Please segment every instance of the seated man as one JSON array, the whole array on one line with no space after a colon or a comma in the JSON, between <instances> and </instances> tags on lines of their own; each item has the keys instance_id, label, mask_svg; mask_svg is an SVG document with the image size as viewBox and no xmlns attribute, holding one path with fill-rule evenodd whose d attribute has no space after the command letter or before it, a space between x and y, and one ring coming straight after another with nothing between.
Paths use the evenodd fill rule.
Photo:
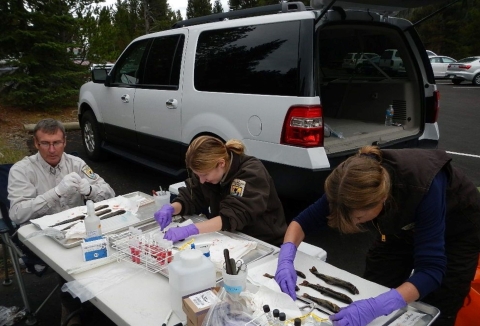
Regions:
<instances>
[{"instance_id":1,"label":"seated man","mask_svg":"<svg viewBox=\"0 0 480 326\"><path fill-rule=\"evenodd\" d=\"M33 132L33 141L39 153L26 157L12 166L9 173L8 188L8 198L10 202L10 209L9 213L10 219L18 225L22 224L39 217L56 213L75 207L85 205L85 200L90 199L95 202L111 198L115 196L113 189L80 158L64 153L66 142L65 128L60 122L53 119L44 119L37 123ZM73 299L69 294L61 293L62 299L62 320L69 313L78 308L80 304L65 304ZM62 285L65 280L61 280Z\"/></svg>"}]
</instances>

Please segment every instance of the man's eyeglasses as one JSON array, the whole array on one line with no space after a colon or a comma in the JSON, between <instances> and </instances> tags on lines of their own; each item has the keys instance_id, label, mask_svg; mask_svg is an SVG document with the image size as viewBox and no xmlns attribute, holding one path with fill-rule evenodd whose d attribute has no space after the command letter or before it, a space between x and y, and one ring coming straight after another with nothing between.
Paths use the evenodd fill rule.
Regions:
<instances>
[{"instance_id":1,"label":"man's eyeglasses","mask_svg":"<svg viewBox=\"0 0 480 326\"><path fill-rule=\"evenodd\" d=\"M52 143L48 142L40 142L38 143L40 147L44 149L49 149L51 145L52 146L56 149L61 148L64 144L66 142L62 141L56 141Z\"/></svg>"}]
</instances>

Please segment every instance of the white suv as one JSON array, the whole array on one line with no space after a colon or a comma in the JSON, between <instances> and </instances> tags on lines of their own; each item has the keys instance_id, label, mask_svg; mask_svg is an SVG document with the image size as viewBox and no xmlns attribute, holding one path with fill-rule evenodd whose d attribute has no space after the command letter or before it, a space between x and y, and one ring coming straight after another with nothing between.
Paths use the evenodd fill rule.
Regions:
<instances>
[{"instance_id":1,"label":"white suv","mask_svg":"<svg viewBox=\"0 0 480 326\"><path fill-rule=\"evenodd\" d=\"M218 14L182 21L169 30L142 36L132 41L121 55L108 75L101 69L92 69L92 80L81 87L78 106L78 113L87 154L92 159L100 159L105 152L114 153L178 177L186 176L184 158L186 150L193 139L206 134L225 140L235 138L244 141L248 153L261 159L274 179L279 194L308 199L323 193L323 182L331 169L364 145L375 144L383 148L436 147L439 137L437 125L438 93L425 49L411 23L403 19L388 16L388 6L376 14L377 6L369 11L335 7L331 10L314 2L315 9L307 8L301 3L287 3ZM393 47L402 49L405 72L402 76L381 70L374 74L344 71L339 63L347 53L380 53ZM394 108L394 120L402 126L384 126L385 110L392 104ZM380 69L374 62L371 69Z\"/></svg>"}]
</instances>

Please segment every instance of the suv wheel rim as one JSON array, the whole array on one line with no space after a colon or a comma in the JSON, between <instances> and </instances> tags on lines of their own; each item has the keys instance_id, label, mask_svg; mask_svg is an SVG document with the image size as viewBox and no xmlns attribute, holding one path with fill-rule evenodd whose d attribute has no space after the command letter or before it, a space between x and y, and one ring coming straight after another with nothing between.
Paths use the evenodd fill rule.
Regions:
<instances>
[{"instance_id":1,"label":"suv wheel rim","mask_svg":"<svg viewBox=\"0 0 480 326\"><path fill-rule=\"evenodd\" d=\"M474 77L474 84L476 85L480 85L480 74Z\"/></svg>"},{"instance_id":2,"label":"suv wheel rim","mask_svg":"<svg viewBox=\"0 0 480 326\"><path fill-rule=\"evenodd\" d=\"M84 127L84 142L89 152L93 152L95 148L95 143L94 134L91 123L87 122Z\"/></svg>"}]
</instances>

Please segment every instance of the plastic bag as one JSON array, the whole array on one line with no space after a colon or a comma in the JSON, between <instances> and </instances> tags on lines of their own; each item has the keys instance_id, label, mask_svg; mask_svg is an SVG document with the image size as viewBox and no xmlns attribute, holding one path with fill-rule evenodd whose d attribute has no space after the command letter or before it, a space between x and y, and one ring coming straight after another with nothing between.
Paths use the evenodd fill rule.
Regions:
<instances>
[{"instance_id":1,"label":"plastic bag","mask_svg":"<svg viewBox=\"0 0 480 326\"><path fill-rule=\"evenodd\" d=\"M260 322L255 322L254 312L248 306L244 299L239 294L231 294L227 292L222 288L218 295L219 300L215 304L211 306L206 316L203 321L202 326L243 326L247 324L252 326L257 325L264 325Z\"/></svg>"},{"instance_id":2,"label":"plastic bag","mask_svg":"<svg viewBox=\"0 0 480 326\"><path fill-rule=\"evenodd\" d=\"M0 306L0 326L8 326L13 325L18 322L24 318L26 314L25 310L19 310L19 307L14 306L7 308L9 307Z\"/></svg>"}]
</instances>

